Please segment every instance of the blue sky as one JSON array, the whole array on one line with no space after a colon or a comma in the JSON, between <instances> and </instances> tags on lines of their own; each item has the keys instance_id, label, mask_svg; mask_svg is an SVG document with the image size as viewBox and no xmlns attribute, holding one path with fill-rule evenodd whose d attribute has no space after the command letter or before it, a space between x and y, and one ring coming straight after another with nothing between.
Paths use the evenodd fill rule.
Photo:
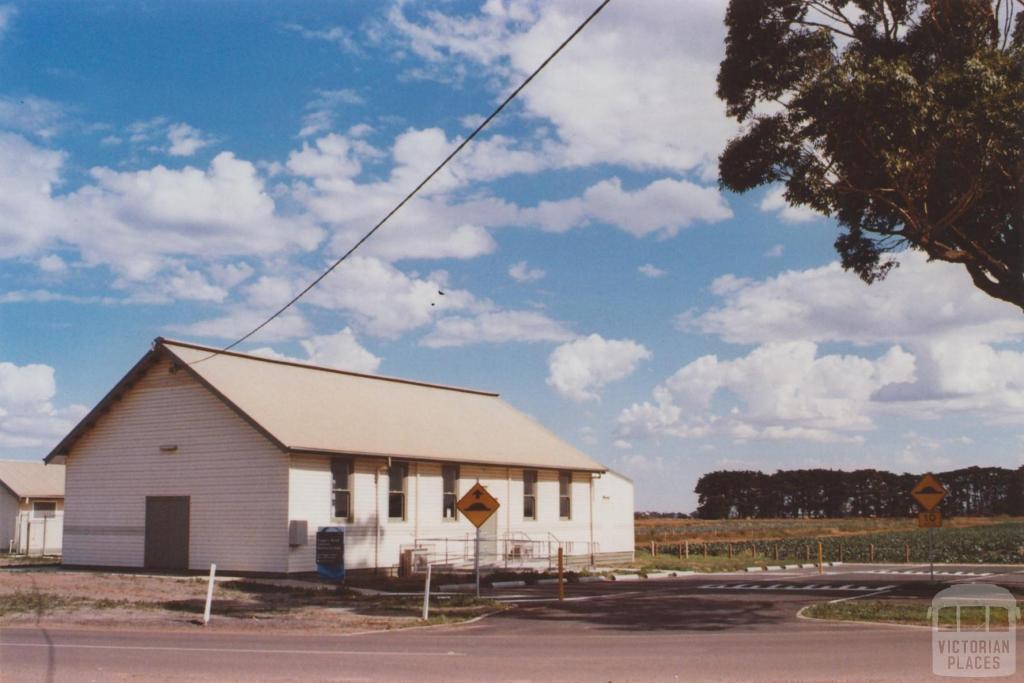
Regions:
<instances>
[{"instance_id":1,"label":"blue sky","mask_svg":"<svg viewBox=\"0 0 1024 683\"><path fill-rule=\"evenodd\" d=\"M444 174L298 307L242 348L358 370L492 389L591 455L636 479L638 509L692 510L696 477L716 468L877 467L913 472L975 464L1017 466L1024 461L1024 320L1017 310L976 293L961 270L908 254L885 283L869 287L835 265L833 221L786 205L776 187L736 196L717 191L714 159L736 129L713 94L722 49L724 2L614 2ZM0 457L39 458L123 374L158 334L223 346L297 291L389 209L591 10L589 2L493 0L486 2L19 3L0 5Z\"/></svg>"}]
</instances>

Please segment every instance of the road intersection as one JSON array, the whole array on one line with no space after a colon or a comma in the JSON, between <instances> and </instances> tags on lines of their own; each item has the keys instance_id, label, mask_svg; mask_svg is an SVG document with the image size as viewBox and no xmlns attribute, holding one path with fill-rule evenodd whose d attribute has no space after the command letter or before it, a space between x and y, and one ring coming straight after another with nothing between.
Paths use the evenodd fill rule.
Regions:
<instances>
[{"instance_id":1,"label":"road intersection","mask_svg":"<svg viewBox=\"0 0 1024 683\"><path fill-rule=\"evenodd\" d=\"M847 565L819 572L811 570L701 575L619 583L607 582L571 585L565 603L556 600L556 588L549 585L489 591L491 595L517 604L515 608L469 624L341 636L234 633L216 628L193 632L123 632L76 630L6 629L0 632L0 680L5 681L402 681L699 681L703 680L746 681L931 681L931 632L926 628L823 622L797 618L798 610L809 603L884 594L928 597L949 583L983 582L1024 589L1024 567L942 566L938 585L930 585L917 566Z\"/></svg>"}]
</instances>

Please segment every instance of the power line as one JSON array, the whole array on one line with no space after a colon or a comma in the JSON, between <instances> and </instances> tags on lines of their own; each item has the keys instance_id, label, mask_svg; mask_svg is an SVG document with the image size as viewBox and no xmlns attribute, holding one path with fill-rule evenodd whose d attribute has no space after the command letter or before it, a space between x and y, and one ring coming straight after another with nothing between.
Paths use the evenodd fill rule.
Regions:
<instances>
[{"instance_id":1,"label":"power line","mask_svg":"<svg viewBox=\"0 0 1024 683\"><path fill-rule=\"evenodd\" d=\"M244 335L222 349L191 363L191 365L207 360L222 352L229 351L255 334L290 308L325 278L358 249L410 200L438 173L474 139L554 58L609 4L611 0L603 0L577 27L525 80L503 100L499 106L488 116L460 143L414 188L347 251L289 301L265 320Z\"/></svg>"}]
</instances>

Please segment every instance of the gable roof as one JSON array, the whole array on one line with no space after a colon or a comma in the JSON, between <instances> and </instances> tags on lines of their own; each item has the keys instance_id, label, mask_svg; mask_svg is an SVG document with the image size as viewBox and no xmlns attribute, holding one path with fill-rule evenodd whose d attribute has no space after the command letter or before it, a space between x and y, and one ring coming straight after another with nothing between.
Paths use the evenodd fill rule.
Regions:
<instances>
[{"instance_id":1,"label":"gable roof","mask_svg":"<svg viewBox=\"0 0 1024 683\"><path fill-rule=\"evenodd\" d=\"M372 455L423 460L605 472L602 466L499 398L498 394L474 390L352 372L234 352L220 352L213 347L157 338L153 349L46 458L67 454L74 442L111 400L127 389L154 362L165 354L228 404L282 450L301 453Z\"/></svg>"},{"instance_id":2,"label":"gable roof","mask_svg":"<svg viewBox=\"0 0 1024 683\"><path fill-rule=\"evenodd\" d=\"M64 466L55 464L48 465L41 462L0 460L0 484L10 490L18 498L63 498L64 494L65 470Z\"/></svg>"}]
</instances>

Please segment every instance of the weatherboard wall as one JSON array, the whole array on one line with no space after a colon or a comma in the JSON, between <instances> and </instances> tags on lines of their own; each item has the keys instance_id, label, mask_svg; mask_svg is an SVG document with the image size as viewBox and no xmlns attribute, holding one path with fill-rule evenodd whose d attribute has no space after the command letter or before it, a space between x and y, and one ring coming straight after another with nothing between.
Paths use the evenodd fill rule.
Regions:
<instances>
[{"instance_id":1,"label":"weatherboard wall","mask_svg":"<svg viewBox=\"0 0 1024 683\"><path fill-rule=\"evenodd\" d=\"M346 568L353 569L398 566L402 549L416 545L433 547L436 554L447 553L453 561L471 556L476 529L463 517L444 519L442 463L408 461L405 519L388 519L388 480L386 459L369 457L351 457L354 471L351 481L353 515L350 520L336 519L331 514L331 456L292 455L289 473L289 520L306 521L308 532L307 544L290 547L288 554L288 571L306 572L315 570L315 534L319 527L336 526L346 530ZM576 553L588 553L591 530L591 473L574 472L572 486L572 516L567 520L559 518L558 470L538 470L537 520L523 519L523 468L467 465L459 466L456 493L460 498L478 481L500 502L499 511L481 528L493 547L494 539L512 538L535 542L538 553L545 552L549 542L573 543Z\"/></svg>"},{"instance_id":2,"label":"weatherboard wall","mask_svg":"<svg viewBox=\"0 0 1024 683\"><path fill-rule=\"evenodd\" d=\"M172 373L170 364L163 360L150 368L76 443L66 459L64 564L142 567L144 559L145 503L146 496L190 496L189 568L203 570L215 562L223 570L287 572L289 458L184 369ZM177 446L172 452L162 450L160 446Z\"/></svg>"}]
</instances>

